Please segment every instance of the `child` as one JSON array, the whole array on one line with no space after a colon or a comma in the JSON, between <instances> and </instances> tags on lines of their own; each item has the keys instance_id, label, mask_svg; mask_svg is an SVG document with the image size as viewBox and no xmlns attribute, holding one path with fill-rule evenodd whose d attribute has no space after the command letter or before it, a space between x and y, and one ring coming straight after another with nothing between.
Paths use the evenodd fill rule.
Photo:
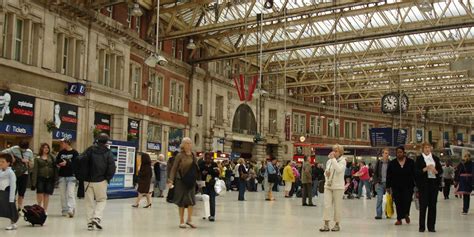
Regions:
<instances>
[{"instance_id":1,"label":"child","mask_svg":"<svg viewBox=\"0 0 474 237\"><path fill-rule=\"evenodd\" d=\"M17 228L16 222L17 222L19 217L17 211L15 202L16 182L16 177L14 172L11 168L12 160L12 155L4 153L0 153L0 217L10 218L12 224L4 229L9 230L16 230Z\"/></svg>"}]
</instances>

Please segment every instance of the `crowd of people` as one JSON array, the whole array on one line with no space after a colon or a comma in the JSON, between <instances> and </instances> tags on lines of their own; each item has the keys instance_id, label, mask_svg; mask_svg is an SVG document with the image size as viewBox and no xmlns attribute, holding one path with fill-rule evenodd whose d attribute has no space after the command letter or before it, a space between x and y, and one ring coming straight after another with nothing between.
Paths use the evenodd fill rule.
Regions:
<instances>
[{"instance_id":1,"label":"crowd of people","mask_svg":"<svg viewBox=\"0 0 474 237\"><path fill-rule=\"evenodd\" d=\"M344 155L344 148L340 145L334 145L326 163L310 162L309 157L304 157L303 162L285 161L270 156L265 161L255 162L241 158L235 161L215 161L210 152L198 157L193 151L191 138L183 138L180 152L174 152L171 158L166 161L164 155L159 155L157 160L153 162L148 153L139 153L141 163L136 181L138 195L131 207L138 208L142 197L146 198L145 208L152 207L152 197L164 198L167 192L166 201L177 205L179 216L179 228L197 228L192 219L196 201L201 200L205 202L206 209L204 218L213 223L216 219L216 197L223 194L216 187L219 181L226 183L224 192L238 191L237 201L245 201L245 192L265 191L265 201L277 201L273 192L283 192L284 198L301 197L301 205L307 207L316 206L312 200L323 192L323 224L319 231L341 231L343 198L362 198L364 188L366 200L376 196L375 220L383 219L384 215L383 198L385 194L392 195L397 215L395 225L410 224L410 205L414 199L419 213L419 231L436 232L436 213L438 192L443 191L444 199L449 199L450 186L454 185L456 197L463 198L462 214L468 213L472 188L472 177L474 166L468 153L455 168L449 161L442 165L440 159L432 154L431 144L423 144L421 155L414 159L408 158L403 147L397 147L395 159L390 160L389 149L383 149L374 166L363 161L349 162ZM54 157L48 144L41 144L38 155L34 155L26 141L0 152L0 217L10 218L11 224L5 229L16 230L20 211L23 207L25 193L29 182L32 190L36 190L36 201L47 213L49 204L49 198L55 190L56 184L60 195L62 215L71 218L75 217L76 207L76 197L85 197L88 230L103 229L101 222L107 199L107 185L114 175L116 166L112 153L106 146L108 135L100 134L97 138L96 143L80 154L71 147L71 142L66 139L61 140L61 151Z\"/></svg>"}]
</instances>

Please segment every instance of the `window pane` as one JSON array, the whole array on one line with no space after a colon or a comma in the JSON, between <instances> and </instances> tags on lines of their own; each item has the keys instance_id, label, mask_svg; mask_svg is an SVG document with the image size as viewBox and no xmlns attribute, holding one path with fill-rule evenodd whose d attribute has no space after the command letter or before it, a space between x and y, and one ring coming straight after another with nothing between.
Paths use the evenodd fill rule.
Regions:
<instances>
[{"instance_id":1,"label":"window pane","mask_svg":"<svg viewBox=\"0 0 474 237\"><path fill-rule=\"evenodd\" d=\"M67 73L68 58L69 40L68 38L64 38L63 51L62 69L62 73L65 74Z\"/></svg>"},{"instance_id":2,"label":"window pane","mask_svg":"<svg viewBox=\"0 0 474 237\"><path fill-rule=\"evenodd\" d=\"M15 50L14 59L18 61L22 60L21 59L22 49L22 45L23 27L23 20L19 19L17 19L16 24L15 43Z\"/></svg>"}]
</instances>

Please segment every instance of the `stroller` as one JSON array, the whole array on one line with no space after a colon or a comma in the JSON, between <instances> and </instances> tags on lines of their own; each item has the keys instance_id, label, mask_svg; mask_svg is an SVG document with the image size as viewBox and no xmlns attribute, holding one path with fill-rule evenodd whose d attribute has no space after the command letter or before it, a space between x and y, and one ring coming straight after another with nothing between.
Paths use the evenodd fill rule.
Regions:
<instances>
[{"instance_id":1,"label":"stroller","mask_svg":"<svg viewBox=\"0 0 474 237\"><path fill-rule=\"evenodd\" d=\"M354 194L354 190L357 190L357 181L354 179L352 179L349 177L345 179L345 189L343 198L346 199L354 199L353 192Z\"/></svg>"}]
</instances>

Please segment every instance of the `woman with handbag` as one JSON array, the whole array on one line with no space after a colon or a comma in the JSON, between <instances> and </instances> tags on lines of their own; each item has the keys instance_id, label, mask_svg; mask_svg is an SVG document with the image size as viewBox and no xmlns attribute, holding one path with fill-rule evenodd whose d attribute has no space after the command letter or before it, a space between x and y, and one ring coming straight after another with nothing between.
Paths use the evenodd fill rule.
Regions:
<instances>
[{"instance_id":1,"label":"woman with handbag","mask_svg":"<svg viewBox=\"0 0 474 237\"><path fill-rule=\"evenodd\" d=\"M462 196L463 200L463 206L462 215L467 215L469 210L470 202L470 197L473 187L474 164L471 160L471 157L469 153L466 153L463 157L462 162L458 165L456 174L455 181L458 187L456 193L457 195Z\"/></svg>"},{"instance_id":2,"label":"woman with handbag","mask_svg":"<svg viewBox=\"0 0 474 237\"><path fill-rule=\"evenodd\" d=\"M36 189L37 197L37 204L44 208L45 212L47 213L49 202L49 196L53 194L55 185L56 179L58 175L58 170L56 165L55 158L51 155L50 151L50 147L47 143L43 143L40 147L39 155L34 161L34 166L32 174L33 175L31 188L34 190Z\"/></svg>"},{"instance_id":3,"label":"woman with handbag","mask_svg":"<svg viewBox=\"0 0 474 237\"><path fill-rule=\"evenodd\" d=\"M346 166L346 159L342 156L344 153L344 149L342 145L337 144L333 146L333 150L328 156L329 159L326 164L326 169L324 175L326 180L324 187L324 206L323 215L324 225L320 229L321 232L334 231L340 231L340 223L341 219L342 205L344 190L344 174ZM329 227L329 223L332 219L335 223L334 227L331 230Z\"/></svg>"},{"instance_id":4,"label":"woman with handbag","mask_svg":"<svg viewBox=\"0 0 474 237\"><path fill-rule=\"evenodd\" d=\"M238 169L239 176L238 180L239 184L239 193L238 200L241 201L245 201L245 194L247 181L249 177L249 172L246 166L245 161L242 157L238 161L239 166Z\"/></svg>"},{"instance_id":5,"label":"woman with handbag","mask_svg":"<svg viewBox=\"0 0 474 237\"><path fill-rule=\"evenodd\" d=\"M195 204L196 181L199 180L199 169L197 165L197 161L192 151L192 141L189 137L184 137L180 146L181 151L175 158L170 173L168 183L170 189L174 189L174 196L173 201L179 208L180 228L185 228L189 227L193 228L197 228L192 222L192 218L193 208ZM187 222L184 221L184 214L186 208L188 212Z\"/></svg>"},{"instance_id":6,"label":"woman with handbag","mask_svg":"<svg viewBox=\"0 0 474 237\"><path fill-rule=\"evenodd\" d=\"M141 153L141 163L138 175L138 187L137 189L138 195L134 205L131 206L134 208L138 208L142 197L146 197L147 203L147 205L143 208L150 208L152 205L151 193L152 194L150 187L151 189L152 178L153 174L150 156L146 153Z\"/></svg>"},{"instance_id":7,"label":"woman with handbag","mask_svg":"<svg viewBox=\"0 0 474 237\"><path fill-rule=\"evenodd\" d=\"M265 178L266 182L265 186L267 187L266 197L265 201L274 201L275 199L272 192L273 188L274 185L278 185L279 181L278 168L276 167L277 161L277 160L274 156L270 156L270 158L268 162L267 163L265 171Z\"/></svg>"}]
</instances>

